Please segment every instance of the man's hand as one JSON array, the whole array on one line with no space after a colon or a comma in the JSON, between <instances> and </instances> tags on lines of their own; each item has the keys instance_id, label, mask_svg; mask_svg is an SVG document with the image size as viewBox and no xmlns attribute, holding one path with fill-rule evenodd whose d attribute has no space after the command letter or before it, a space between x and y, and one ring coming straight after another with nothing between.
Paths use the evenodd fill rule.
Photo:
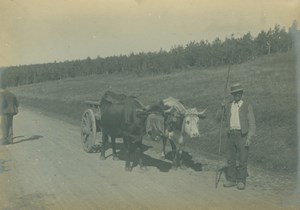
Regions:
<instances>
[{"instance_id":1,"label":"man's hand","mask_svg":"<svg viewBox=\"0 0 300 210\"><path fill-rule=\"evenodd\" d=\"M225 108L226 101L224 99L221 103L221 107L224 108Z\"/></svg>"},{"instance_id":2,"label":"man's hand","mask_svg":"<svg viewBox=\"0 0 300 210\"><path fill-rule=\"evenodd\" d=\"M248 136L245 144L245 147L249 147L251 145L252 141L252 137L250 136Z\"/></svg>"}]
</instances>

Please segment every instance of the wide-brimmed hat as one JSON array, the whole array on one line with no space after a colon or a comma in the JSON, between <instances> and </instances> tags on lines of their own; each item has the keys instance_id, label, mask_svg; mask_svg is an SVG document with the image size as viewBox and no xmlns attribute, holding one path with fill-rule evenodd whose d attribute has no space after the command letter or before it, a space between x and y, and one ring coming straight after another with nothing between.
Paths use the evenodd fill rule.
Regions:
<instances>
[{"instance_id":1,"label":"wide-brimmed hat","mask_svg":"<svg viewBox=\"0 0 300 210\"><path fill-rule=\"evenodd\" d=\"M231 93L234 93L238 92L243 91L243 89L240 83L236 83L232 85L231 88Z\"/></svg>"}]
</instances>

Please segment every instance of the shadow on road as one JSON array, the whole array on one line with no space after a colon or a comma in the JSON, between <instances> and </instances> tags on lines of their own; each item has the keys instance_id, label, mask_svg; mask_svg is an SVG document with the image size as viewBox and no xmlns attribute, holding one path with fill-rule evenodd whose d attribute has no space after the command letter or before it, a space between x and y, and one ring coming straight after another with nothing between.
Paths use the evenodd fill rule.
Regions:
<instances>
[{"instance_id":1,"label":"shadow on road","mask_svg":"<svg viewBox=\"0 0 300 210\"><path fill-rule=\"evenodd\" d=\"M172 152L168 152L166 156L166 160L169 160L170 162L155 158L151 157L150 155L144 154L144 152L148 150L148 149L153 147L143 144L143 157L143 162L146 167L155 167L161 172L167 172L171 170L172 168ZM185 152L183 154L184 165L188 168L190 168L196 171L202 171L202 164L200 163L194 162L191 155ZM118 154L118 158L123 161L127 160L126 159L126 154L122 143L117 143L116 146L117 150L119 150ZM131 158L130 158L133 163L133 167L139 166L138 165L138 159L136 149L134 153L132 153ZM106 158L112 155L113 154L106 156ZM107 148L111 148L109 145Z\"/></svg>"},{"instance_id":2,"label":"shadow on road","mask_svg":"<svg viewBox=\"0 0 300 210\"><path fill-rule=\"evenodd\" d=\"M23 138L25 136L17 136L13 138L14 141L13 144L17 144L22 142L34 140L37 140L43 137L44 136L38 135L32 135L31 137L22 139L17 141L15 141L15 139L19 138Z\"/></svg>"},{"instance_id":3,"label":"shadow on road","mask_svg":"<svg viewBox=\"0 0 300 210\"><path fill-rule=\"evenodd\" d=\"M202 171L202 163L195 162L192 160L192 156L188 153L184 151L182 155L183 163L185 167L193 169L195 171ZM170 161L173 161L174 152L170 151L166 154L166 157L165 158Z\"/></svg>"},{"instance_id":4,"label":"shadow on road","mask_svg":"<svg viewBox=\"0 0 300 210\"><path fill-rule=\"evenodd\" d=\"M156 159L148 155L144 154L144 152L148 150L150 148L152 148L152 146L150 146L143 144L143 154L142 158L143 160L143 164L147 167L155 167L161 171L162 172L167 172L171 169L172 165L169 163L165 161L158 159ZM130 159L133 163L132 168L133 166L133 168L138 166L138 157L137 150L135 150L132 154L130 158ZM122 144L119 148L120 150L118 153L118 158L123 161L127 160L126 159L126 153Z\"/></svg>"}]
</instances>

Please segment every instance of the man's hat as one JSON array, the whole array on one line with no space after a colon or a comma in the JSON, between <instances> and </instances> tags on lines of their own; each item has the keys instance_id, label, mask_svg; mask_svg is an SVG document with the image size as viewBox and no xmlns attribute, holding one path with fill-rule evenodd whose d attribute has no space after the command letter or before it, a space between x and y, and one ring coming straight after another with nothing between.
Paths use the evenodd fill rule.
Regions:
<instances>
[{"instance_id":1,"label":"man's hat","mask_svg":"<svg viewBox=\"0 0 300 210\"><path fill-rule=\"evenodd\" d=\"M238 92L243 91L243 89L240 83L236 83L232 85L231 88L231 93L234 93Z\"/></svg>"}]
</instances>

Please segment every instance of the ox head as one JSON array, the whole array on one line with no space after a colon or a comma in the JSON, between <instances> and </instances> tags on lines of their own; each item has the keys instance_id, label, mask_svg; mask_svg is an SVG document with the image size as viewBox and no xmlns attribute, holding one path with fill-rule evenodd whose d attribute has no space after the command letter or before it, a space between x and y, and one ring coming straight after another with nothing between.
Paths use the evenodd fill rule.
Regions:
<instances>
[{"instance_id":1,"label":"ox head","mask_svg":"<svg viewBox=\"0 0 300 210\"><path fill-rule=\"evenodd\" d=\"M182 124L182 128L181 132L182 134L186 134L188 137L193 138L200 137L199 123L199 119L205 117L205 113L206 109L200 112L195 108L191 108L193 109L188 109L184 115L183 121Z\"/></svg>"},{"instance_id":2,"label":"ox head","mask_svg":"<svg viewBox=\"0 0 300 210\"><path fill-rule=\"evenodd\" d=\"M184 117L182 113L177 110L176 108L172 107L169 109L165 110L164 115L165 113L166 118L165 121L166 129L170 131L176 130L180 129L182 122L183 117Z\"/></svg>"}]
</instances>

